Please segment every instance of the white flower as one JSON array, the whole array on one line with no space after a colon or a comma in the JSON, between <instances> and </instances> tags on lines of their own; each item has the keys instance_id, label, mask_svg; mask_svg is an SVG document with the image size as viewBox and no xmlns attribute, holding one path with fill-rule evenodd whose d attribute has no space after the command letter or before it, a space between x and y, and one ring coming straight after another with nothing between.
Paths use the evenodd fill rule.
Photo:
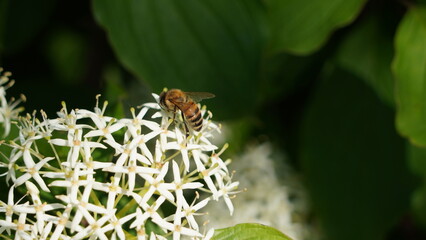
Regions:
<instances>
[{"instance_id":1,"label":"white flower","mask_svg":"<svg viewBox=\"0 0 426 240\"><path fill-rule=\"evenodd\" d=\"M129 215L128 215L119 219L115 218L117 217L113 215L109 221L110 222L103 227L102 227L101 231L105 232L109 232L110 230L114 230L114 232L112 234L111 239L117 239L117 237L120 239L125 239L125 234L123 228L122 229L123 224L124 224L133 218L135 216Z\"/></svg>"},{"instance_id":2,"label":"white flower","mask_svg":"<svg viewBox=\"0 0 426 240\"><path fill-rule=\"evenodd\" d=\"M65 172L61 173L48 173L43 175L52 178L54 177L59 178L64 178L64 180L56 180L49 184L50 187L67 187L67 195L71 202L77 202L78 193L79 187L88 185L90 181L86 180L80 180L80 176L90 176L95 172L91 171L86 171L80 169L85 166L79 162L74 168L65 168Z\"/></svg>"},{"instance_id":3,"label":"white flower","mask_svg":"<svg viewBox=\"0 0 426 240\"><path fill-rule=\"evenodd\" d=\"M51 240L55 240L60 238L61 237L61 233L64 231L65 227L71 228L70 227L70 221L69 223L70 213L72 208L71 207L67 207L62 213L57 220L53 221L52 222L56 224L56 227L54 231L51 236ZM79 229L80 231L82 230L80 229Z\"/></svg>"},{"instance_id":4,"label":"white flower","mask_svg":"<svg viewBox=\"0 0 426 240\"><path fill-rule=\"evenodd\" d=\"M139 135L131 141L130 142L123 145L116 142L115 141L105 140L105 143L114 148L116 152L116 155L120 154L120 157L117 159L116 164L118 166L122 166L128 162L137 161L141 162L141 163L150 165L151 163L145 156L137 152L138 148L138 144L140 144L143 140L143 136Z\"/></svg>"},{"instance_id":5,"label":"white flower","mask_svg":"<svg viewBox=\"0 0 426 240\"><path fill-rule=\"evenodd\" d=\"M103 136L109 140L114 140L112 133L116 132L125 126L122 122L116 122L114 118L104 115L108 103L104 102L103 108L101 110L98 105L98 102L100 95L96 95L97 102L93 112L83 109L76 110L76 114L84 118L89 117L94 123L96 127L94 130L88 132L84 137L86 138L98 136Z\"/></svg>"},{"instance_id":6,"label":"white flower","mask_svg":"<svg viewBox=\"0 0 426 240\"><path fill-rule=\"evenodd\" d=\"M303 217L303 215L308 213L306 195L301 184L289 167L277 165L272 156L273 149L271 143L265 143L258 146L252 146L241 156L234 161L234 167L240 169L236 174L242 186L248 190L238 196L233 202L239 207L233 212L233 218L224 217L227 211L225 205L229 210L233 209L233 203L231 202L233 189L238 183L226 181L227 177L226 173L218 171L214 176L224 174L224 177L220 177L219 186L218 195L224 198L226 204L207 205L203 210L209 212L208 219L213 228L221 228L235 225L240 223L253 222L261 223L276 228L288 235L295 240L319 239L318 235ZM283 156L278 154L274 154L275 157L279 157L279 162L284 162ZM299 221L295 220L294 215L299 215Z\"/></svg>"},{"instance_id":7,"label":"white flower","mask_svg":"<svg viewBox=\"0 0 426 240\"><path fill-rule=\"evenodd\" d=\"M181 176L180 169L178 165L175 161L172 161L173 165L173 169L174 181L171 185L170 183L168 189L170 190L174 190L176 195L177 201L176 200L177 208L180 209L184 205L184 201L186 204L186 200L183 193L183 190L188 189L198 189L204 186L202 184L198 182L192 182L186 183L182 181Z\"/></svg>"},{"instance_id":8,"label":"white flower","mask_svg":"<svg viewBox=\"0 0 426 240\"><path fill-rule=\"evenodd\" d=\"M12 216L14 213L15 212L14 193L15 188L13 187L12 186L9 190L8 196L8 200L7 204L2 201L0 201L1 206L0 207L0 212L5 212L5 220L1 220L5 223L12 223ZM0 234L5 230L7 231L10 236L10 229L6 227L6 225L1 224L0 227Z\"/></svg>"},{"instance_id":9,"label":"white flower","mask_svg":"<svg viewBox=\"0 0 426 240\"><path fill-rule=\"evenodd\" d=\"M90 235L91 238L95 237L100 239L103 240L108 240L107 235L106 237L105 232L106 228L102 228L106 223L106 222L110 220L115 213L115 210L109 212L98 219L96 219L87 211L82 210L83 214L88 224L88 226L73 237L75 239L82 239Z\"/></svg>"},{"instance_id":10,"label":"white flower","mask_svg":"<svg viewBox=\"0 0 426 240\"><path fill-rule=\"evenodd\" d=\"M218 197L223 197L227 206L229 210L231 215L233 214L234 208L231 200L229 194L235 194L234 190L235 190L238 188L239 182L233 182L229 181L225 186L222 182L219 187Z\"/></svg>"},{"instance_id":11,"label":"white flower","mask_svg":"<svg viewBox=\"0 0 426 240\"><path fill-rule=\"evenodd\" d=\"M28 115L17 122L19 134L15 139L5 145L11 148L10 154L4 156L5 162L0 168L8 168L4 175L13 183L9 190L8 203L0 202L0 212L5 212L0 219L0 231L18 239L108 239L124 239L133 235L139 239L164 239L168 236L178 239L186 237L193 239L210 238L215 230L211 229L205 234L201 233L196 218L205 213L198 212L213 200L225 200L232 215L233 207L230 195L234 194L239 182L232 182L227 166L230 162L220 159L226 145L216 154L218 147L212 143L213 133L219 131L218 126L210 121L211 115L205 108L201 108L202 115L206 117L202 129L194 135L185 136L184 120L180 117L172 120L172 116L161 109L158 104L158 95L154 94L156 102L143 104L138 114L131 108L132 118L117 118L107 115L106 102L101 109L98 104L99 96L94 111L84 109L68 110L64 102L57 118L49 119L43 111L41 121L34 114ZM14 188L26 193L18 202L14 202ZM149 234L145 230L148 223L161 231ZM198 196L192 202L188 200L188 193L194 193ZM200 201L199 193L204 192L208 195ZM166 205L169 211L163 211ZM0 93L5 89L0 87Z\"/></svg>"},{"instance_id":12,"label":"white flower","mask_svg":"<svg viewBox=\"0 0 426 240\"><path fill-rule=\"evenodd\" d=\"M23 212L19 214L18 221L16 222L11 223L3 220L0 220L0 225L6 229L15 230L15 239L17 239L32 240L33 238L31 235L31 233L33 225L30 223L26 223L27 217L27 213Z\"/></svg>"},{"instance_id":13,"label":"white flower","mask_svg":"<svg viewBox=\"0 0 426 240\"><path fill-rule=\"evenodd\" d=\"M106 148L104 145L97 142L93 142L89 141L85 138L83 142L82 140L82 136L83 132L82 129L72 129L74 130L72 134L68 133L68 139L64 140L65 139L54 139L50 140L50 143L60 146L65 146L70 147L70 150L67 157L67 162L71 164L71 167L74 167L79 157L80 153L80 149L85 147L88 148L92 149L97 148Z\"/></svg>"},{"instance_id":14,"label":"white flower","mask_svg":"<svg viewBox=\"0 0 426 240\"><path fill-rule=\"evenodd\" d=\"M56 203L49 204L45 203L42 203L39 195L39 191L35 185L33 183L29 182L25 182L26 186L31 197L34 205L30 206L25 210L21 210L21 212L34 213L36 214L37 224L37 232L43 233L45 221L47 221L47 218L45 212L51 211L56 209L65 208L62 204Z\"/></svg>"},{"instance_id":15,"label":"white flower","mask_svg":"<svg viewBox=\"0 0 426 240\"><path fill-rule=\"evenodd\" d=\"M181 235L184 235L192 237L202 237L202 234L195 230L188 228L182 226L181 221L182 216L181 213L181 209L178 207L174 216L173 223L173 224L168 222L163 219L157 218L158 219L153 219L153 222L157 223L160 226L173 232L173 239L180 239Z\"/></svg>"},{"instance_id":16,"label":"white flower","mask_svg":"<svg viewBox=\"0 0 426 240\"><path fill-rule=\"evenodd\" d=\"M169 162L166 162L161 169L159 173L155 178L149 175L143 175L143 176L148 184L149 184L149 188L145 191L144 192L143 197L141 197L141 199L139 194L135 194L133 195L137 203L142 207L146 206L148 200L152 198L152 197L155 192L159 192L164 198L166 198L171 201L174 202L174 197L168 188L168 184L164 183L164 178L168 171Z\"/></svg>"},{"instance_id":17,"label":"white flower","mask_svg":"<svg viewBox=\"0 0 426 240\"><path fill-rule=\"evenodd\" d=\"M45 166L47 162L53 159L52 157L48 157L41 160L36 164L32 165L33 164L28 164L31 166L27 166L26 173L15 180L14 185L18 186L26 182L31 178L33 178L39 185L44 191L50 192L49 188L46 185L44 181L41 177L39 173L41 168Z\"/></svg>"},{"instance_id":18,"label":"white flower","mask_svg":"<svg viewBox=\"0 0 426 240\"><path fill-rule=\"evenodd\" d=\"M0 75L0 122L3 126L4 129L3 134L3 138L9 135L11 128L11 122L18 119L19 113L23 111L23 107L17 107L20 103L26 100L24 95L21 95L20 99L16 100L13 98L9 101L7 101L6 96L6 90L15 84L13 80L12 81L8 78L12 75L10 72L3 72L3 68L0 68L0 73L3 75Z\"/></svg>"},{"instance_id":19,"label":"white flower","mask_svg":"<svg viewBox=\"0 0 426 240\"><path fill-rule=\"evenodd\" d=\"M136 175L143 176L145 176L145 178L151 178L150 174L160 173L157 169L155 169L147 167L137 166L135 161L130 161L129 166L121 166L117 165L109 167L103 169L104 171L116 173L125 174L128 176L129 187L128 191L133 191L134 189L135 184L136 180Z\"/></svg>"},{"instance_id":20,"label":"white flower","mask_svg":"<svg viewBox=\"0 0 426 240\"><path fill-rule=\"evenodd\" d=\"M203 213L197 213L198 211L206 206L210 200L210 198L206 198L194 205L195 201L190 205L185 201L183 201L183 204L181 216L184 216L187 220L192 229L196 230L200 229L199 228L197 221L195 220L195 216L199 215L203 215ZM196 200L198 198L197 196Z\"/></svg>"},{"instance_id":21,"label":"white flower","mask_svg":"<svg viewBox=\"0 0 426 240\"><path fill-rule=\"evenodd\" d=\"M162 217L157 212L160 207L164 202L165 201L165 197L161 196L150 206L146 203L141 207L143 208L145 212L141 212L143 211L139 208L140 207L136 208L136 215L135 213L136 218L134 222L130 225L130 228L141 227L145 225L147 219L150 218L154 221L160 222L159 226L163 228L165 228L165 226L160 224L163 222L161 221Z\"/></svg>"}]
</instances>

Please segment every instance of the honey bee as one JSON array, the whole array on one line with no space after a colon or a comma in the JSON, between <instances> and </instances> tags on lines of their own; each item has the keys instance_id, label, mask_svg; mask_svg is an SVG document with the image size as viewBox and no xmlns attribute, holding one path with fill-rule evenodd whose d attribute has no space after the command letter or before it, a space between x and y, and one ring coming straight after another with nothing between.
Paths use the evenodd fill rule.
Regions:
<instances>
[{"instance_id":1,"label":"honey bee","mask_svg":"<svg viewBox=\"0 0 426 240\"><path fill-rule=\"evenodd\" d=\"M202 126L203 120L200 109L196 103L202 100L215 97L215 95L211 93L205 92L184 92L178 89L172 89L167 91L163 91L160 95L159 103L162 108L175 114L176 114L177 110L180 110L183 120L184 118L185 124L186 136L189 137L189 131L188 124L193 130L197 131L201 130Z\"/></svg>"}]
</instances>

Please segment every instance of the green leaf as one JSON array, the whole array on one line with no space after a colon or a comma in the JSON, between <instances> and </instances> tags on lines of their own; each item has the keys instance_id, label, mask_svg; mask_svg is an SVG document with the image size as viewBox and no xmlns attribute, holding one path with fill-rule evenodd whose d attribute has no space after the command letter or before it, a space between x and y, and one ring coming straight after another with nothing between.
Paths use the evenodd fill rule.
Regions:
<instances>
[{"instance_id":1,"label":"green leaf","mask_svg":"<svg viewBox=\"0 0 426 240\"><path fill-rule=\"evenodd\" d=\"M411 144L408 144L408 157L411 171L415 174L420 176L424 178L426 181L426 148L422 148Z\"/></svg>"},{"instance_id":2,"label":"green leaf","mask_svg":"<svg viewBox=\"0 0 426 240\"><path fill-rule=\"evenodd\" d=\"M329 240L371 240L382 239L399 218L409 207L411 192L413 188L413 180L405 161L405 141L399 137L394 128L394 113L389 107L383 104L372 90L363 81L341 70L331 69L331 73L321 81L312 98L303 121L300 149L302 168L309 192L312 197L313 210L317 213L325 234Z\"/></svg>"},{"instance_id":3,"label":"green leaf","mask_svg":"<svg viewBox=\"0 0 426 240\"><path fill-rule=\"evenodd\" d=\"M259 23L259 7L257 1L247 0L207 0L203 1L195 0L180 1L168 0L152 1L148 0L130 1L94 0L93 5L94 12L97 20L106 30L111 43L117 55L123 64L132 72L145 81L158 93L165 87L169 88L179 88L185 91L205 91L214 93L216 98L206 101L213 113L221 118L226 117L237 117L252 111L256 100L258 72L262 44Z\"/></svg>"},{"instance_id":4,"label":"green leaf","mask_svg":"<svg viewBox=\"0 0 426 240\"><path fill-rule=\"evenodd\" d=\"M396 83L395 86L397 109L397 115L396 122L399 132L413 143L422 146L426 146L426 53L426 8L411 8L403 18L397 30L395 42L395 55L393 63L393 70Z\"/></svg>"},{"instance_id":5,"label":"green leaf","mask_svg":"<svg viewBox=\"0 0 426 240\"><path fill-rule=\"evenodd\" d=\"M280 240L290 240L292 239L279 231L273 228L264 225L251 223L247 223L243 224L239 224L232 227L214 230L216 231L212 240L223 240L227 239L232 240L242 240L257 239Z\"/></svg>"},{"instance_id":6,"label":"green leaf","mask_svg":"<svg viewBox=\"0 0 426 240\"><path fill-rule=\"evenodd\" d=\"M263 62L264 62L262 72L263 76L262 79L262 83L259 87L259 91L261 94L261 100L265 102L272 102L279 101L284 97L294 94L298 89L306 85L311 79L315 79L317 77L318 71L323 62L322 58L319 60L318 54L315 54L307 56L298 56L287 54L278 54L264 59ZM309 71L305 70L309 69Z\"/></svg>"},{"instance_id":7,"label":"green leaf","mask_svg":"<svg viewBox=\"0 0 426 240\"><path fill-rule=\"evenodd\" d=\"M417 188L412 197L412 211L417 220L424 226L426 226L426 148L421 148L408 143L408 157L411 171L422 179L422 185Z\"/></svg>"},{"instance_id":8,"label":"green leaf","mask_svg":"<svg viewBox=\"0 0 426 240\"><path fill-rule=\"evenodd\" d=\"M421 187L417 188L413 194L412 199L412 211L415 218L417 222L421 224L422 224L424 228L426 225L426 185L424 182Z\"/></svg>"},{"instance_id":9,"label":"green leaf","mask_svg":"<svg viewBox=\"0 0 426 240\"><path fill-rule=\"evenodd\" d=\"M270 43L270 51L275 52L285 51L296 54L308 54L318 49L323 45L334 30L348 24L356 17L366 0L274 0L266 0L267 3L268 17L271 38Z\"/></svg>"},{"instance_id":10,"label":"green leaf","mask_svg":"<svg viewBox=\"0 0 426 240\"><path fill-rule=\"evenodd\" d=\"M380 21L376 15L366 18L352 29L345 37L337 52L337 61L342 67L358 76L374 89L381 99L390 106L394 106L394 83L391 71L391 63L393 55L393 34L386 26L387 22Z\"/></svg>"}]
</instances>

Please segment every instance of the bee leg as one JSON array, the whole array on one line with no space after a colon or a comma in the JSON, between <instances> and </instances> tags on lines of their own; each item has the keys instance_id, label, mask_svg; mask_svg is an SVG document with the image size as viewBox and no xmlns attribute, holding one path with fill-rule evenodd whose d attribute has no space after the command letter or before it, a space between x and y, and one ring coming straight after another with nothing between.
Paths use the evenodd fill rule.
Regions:
<instances>
[{"instance_id":1,"label":"bee leg","mask_svg":"<svg viewBox=\"0 0 426 240\"><path fill-rule=\"evenodd\" d=\"M177 109L175 105L173 112L173 117L172 122L176 121L175 120L175 118L177 111Z\"/></svg>"},{"instance_id":2,"label":"bee leg","mask_svg":"<svg viewBox=\"0 0 426 240\"><path fill-rule=\"evenodd\" d=\"M175 121L176 113L176 105L175 108L173 110L173 123Z\"/></svg>"},{"instance_id":3,"label":"bee leg","mask_svg":"<svg viewBox=\"0 0 426 240\"><path fill-rule=\"evenodd\" d=\"M186 135L185 133L187 140L189 136L189 130L186 122L185 125Z\"/></svg>"},{"instance_id":4,"label":"bee leg","mask_svg":"<svg viewBox=\"0 0 426 240\"><path fill-rule=\"evenodd\" d=\"M186 138L190 137L189 136L189 129L187 125L187 123L185 119L185 117L182 111L181 112L182 118L184 122L185 130Z\"/></svg>"}]
</instances>

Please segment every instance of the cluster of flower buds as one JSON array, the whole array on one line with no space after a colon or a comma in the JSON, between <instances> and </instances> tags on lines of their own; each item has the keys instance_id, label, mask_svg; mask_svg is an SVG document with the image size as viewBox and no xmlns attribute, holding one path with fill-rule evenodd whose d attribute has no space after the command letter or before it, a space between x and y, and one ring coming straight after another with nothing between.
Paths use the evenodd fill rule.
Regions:
<instances>
[{"instance_id":1,"label":"cluster of flower buds","mask_svg":"<svg viewBox=\"0 0 426 240\"><path fill-rule=\"evenodd\" d=\"M0 132L3 132L3 138L9 135L11 128L11 121L18 119L19 115L25 108L17 106L22 102L26 100L24 95L21 95L19 99L15 100L16 99L12 98L8 101L6 98L6 90L14 85L14 81L10 79L11 73L6 71L5 73L1 67L0 70L0 123L1 125Z\"/></svg>"},{"instance_id":2,"label":"cluster of flower buds","mask_svg":"<svg viewBox=\"0 0 426 240\"><path fill-rule=\"evenodd\" d=\"M209 239L215 230L200 226L197 215L203 214L202 209L211 201L225 200L231 214L233 210L231 199L239 183L232 181L232 175L227 167L229 160L225 161L220 157L227 146L219 148L212 143L212 137L220 131L219 127L210 120L212 114L204 108L201 109L204 120L203 128L187 137L185 133L184 121L161 109L158 103L158 95L153 94L156 102L143 104L138 110L131 109L132 117L119 119L105 115L107 101L100 107L98 101L93 111L82 109L68 110L64 102L57 118L49 119L43 111L40 119L34 114L17 118L20 109L16 109L16 100L13 104L4 103L5 87L0 87L0 98L2 105L0 122L4 123L5 133L9 133L11 116L17 119L16 123L20 135L11 141L4 141L0 147L3 160L0 166L6 171L2 174L10 185L7 202L0 201L0 236L18 239L154 239L179 238ZM0 83L6 83L3 77Z\"/></svg>"}]
</instances>

